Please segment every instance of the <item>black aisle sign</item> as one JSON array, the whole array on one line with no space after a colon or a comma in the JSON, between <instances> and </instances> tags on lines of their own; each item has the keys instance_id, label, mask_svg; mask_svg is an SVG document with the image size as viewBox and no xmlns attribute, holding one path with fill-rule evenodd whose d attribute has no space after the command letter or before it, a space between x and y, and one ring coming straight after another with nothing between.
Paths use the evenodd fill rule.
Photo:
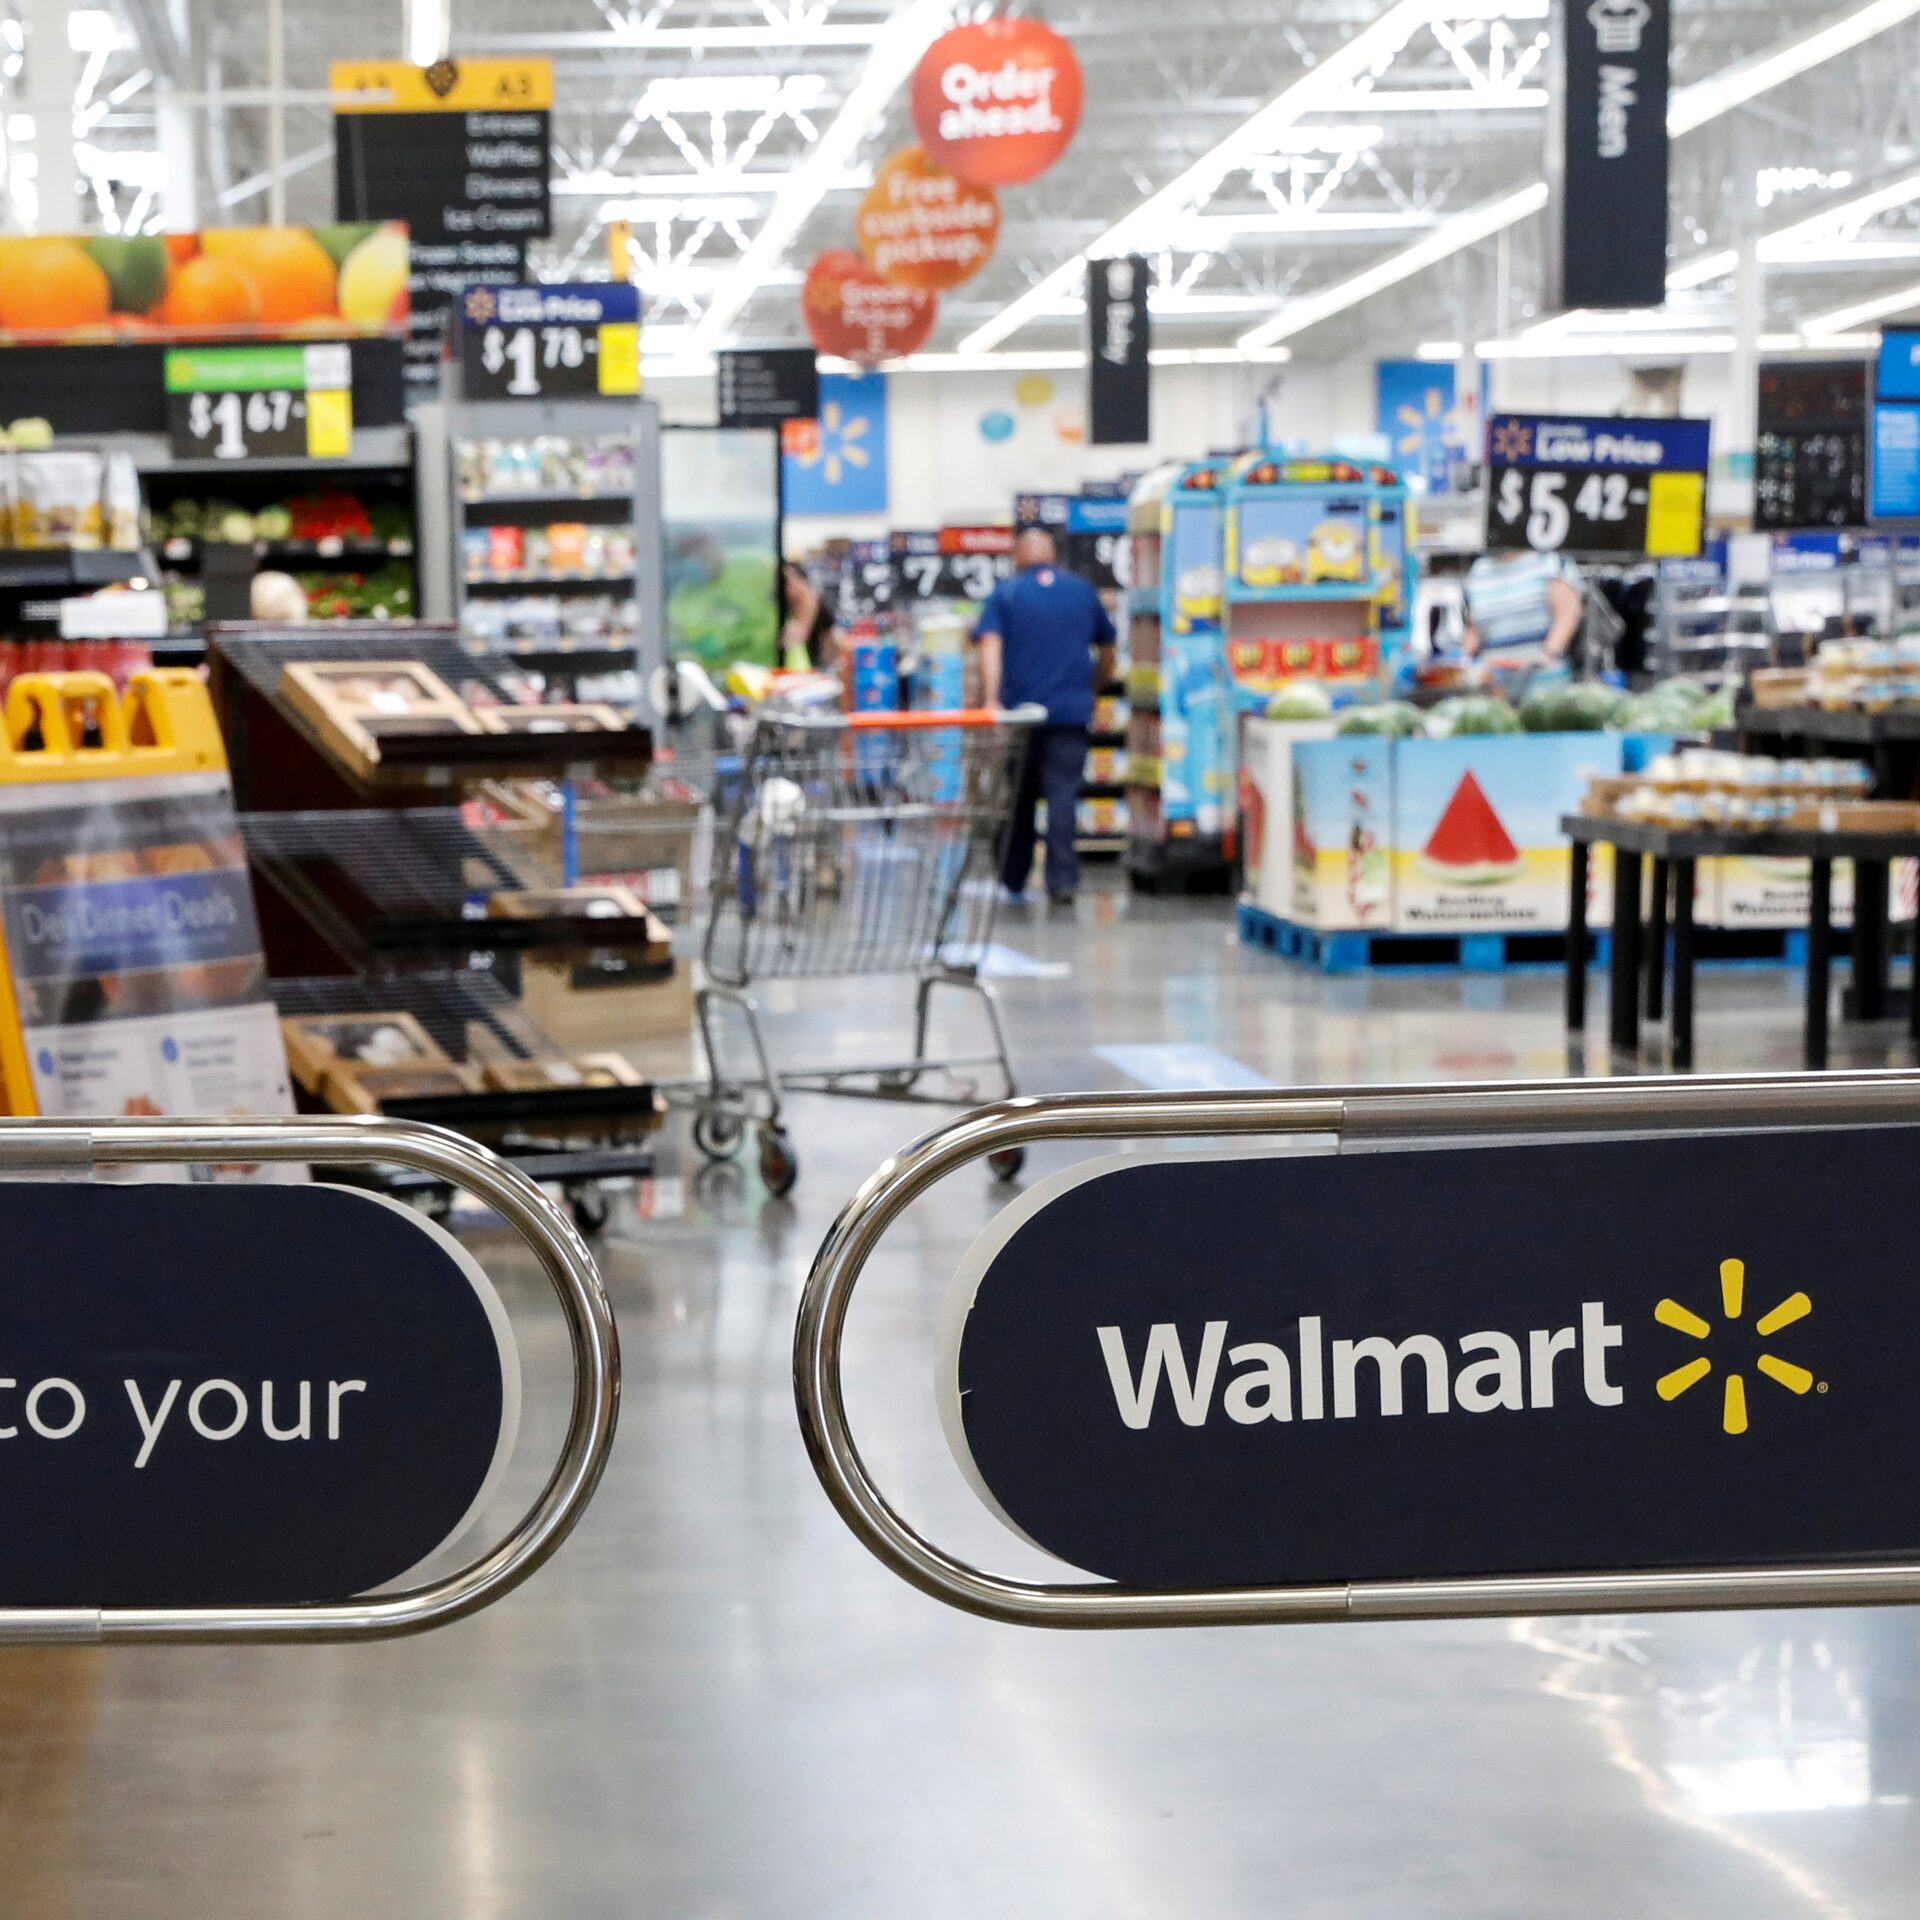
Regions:
<instances>
[{"instance_id":1,"label":"black aisle sign","mask_svg":"<svg viewBox=\"0 0 1920 1920\"><path fill-rule=\"evenodd\" d=\"M1550 308L1637 308L1663 305L1667 269L1669 0L1560 0L1553 23L1560 58L1554 70L1548 139Z\"/></svg>"},{"instance_id":2,"label":"black aisle sign","mask_svg":"<svg viewBox=\"0 0 1920 1920\"><path fill-rule=\"evenodd\" d=\"M1152 268L1144 256L1133 255L1087 263L1087 305L1089 333L1089 442L1094 445L1141 444L1150 440L1150 328L1148 302Z\"/></svg>"},{"instance_id":3,"label":"black aisle sign","mask_svg":"<svg viewBox=\"0 0 1920 1920\"><path fill-rule=\"evenodd\" d=\"M1203 1587L1906 1560L1920 1553L1920 1480L1903 1468L1920 1444L1920 1295L1909 1274L1920 1231L1920 1129L1900 1128L1306 1157L1105 1159L1064 1174L1014 1205L968 1255L942 1318L942 1418L963 1470L1004 1521L1074 1566L1133 1585Z\"/></svg>"},{"instance_id":4,"label":"black aisle sign","mask_svg":"<svg viewBox=\"0 0 1920 1920\"><path fill-rule=\"evenodd\" d=\"M1611 556L1692 557L1702 550L1711 425L1704 419L1500 415L1487 420L1488 483L1485 540L1489 549L1525 549Z\"/></svg>"},{"instance_id":5,"label":"black aisle sign","mask_svg":"<svg viewBox=\"0 0 1920 1920\"><path fill-rule=\"evenodd\" d=\"M335 1186L104 1185L9 1184L7 1290L0 1384L0 1501L10 1545L0 1570L0 1605L22 1607L279 1604L343 1600L406 1575L465 1528L494 1486L512 1448L519 1403L518 1360L504 1312L487 1278L449 1236L393 1202Z\"/></svg>"},{"instance_id":6,"label":"black aisle sign","mask_svg":"<svg viewBox=\"0 0 1920 1920\"><path fill-rule=\"evenodd\" d=\"M780 427L790 420L814 420L819 415L819 380L815 353L811 347L724 349L717 354L716 385L719 424L724 427Z\"/></svg>"}]
</instances>

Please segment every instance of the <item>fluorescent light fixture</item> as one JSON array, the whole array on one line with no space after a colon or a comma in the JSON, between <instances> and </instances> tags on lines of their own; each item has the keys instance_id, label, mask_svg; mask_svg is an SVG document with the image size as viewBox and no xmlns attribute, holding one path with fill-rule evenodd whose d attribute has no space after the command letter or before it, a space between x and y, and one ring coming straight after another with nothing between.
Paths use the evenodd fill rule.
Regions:
<instances>
[{"instance_id":1,"label":"fluorescent light fixture","mask_svg":"<svg viewBox=\"0 0 1920 1920\"><path fill-rule=\"evenodd\" d=\"M1241 336L1237 343L1244 351L1274 345L1417 273L1428 266L1546 206L1547 184L1539 182L1451 217L1420 240L1334 285L1289 302L1279 313Z\"/></svg>"},{"instance_id":2,"label":"fluorescent light fixture","mask_svg":"<svg viewBox=\"0 0 1920 1920\"><path fill-rule=\"evenodd\" d=\"M778 264L810 214L850 165L858 146L872 130L929 45L949 23L949 0L908 0L875 34L869 59L834 118L782 186L758 229L703 313L695 337L707 348L721 342L770 270Z\"/></svg>"},{"instance_id":3,"label":"fluorescent light fixture","mask_svg":"<svg viewBox=\"0 0 1920 1920\"><path fill-rule=\"evenodd\" d=\"M407 59L416 66L426 68L445 60L449 55L451 30L451 0L405 0L405 38Z\"/></svg>"},{"instance_id":4,"label":"fluorescent light fixture","mask_svg":"<svg viewBox=\"0 0 1920 1920\"><path fill-rule=\"evenodd\" d=\"M1675 138L1920 13L1920 0L1869 0L1869 4L1680 91L1669 102L1668 130ZM1270 321L1240 337L1242 346L1272 343L1327 318L1522 219L1546 204L1547 184L1540 182L1497 201L1454 217L1429 236L1333 288L1289 304Z\"/></svg>"},{"instance_id":5,"label":"fluorescent light fixture","mask_svg":"<svg viewBox=\"0 0 1920 1920\"><path fill-rule=\"evenodd\" d=\"M1920 0L1870 0L1868 4L1842 14L1816 28L1680 90L1670 101L1668 121L1670 135L1679 136L1851 49L1920 13Z\"/></svg>"},{"instance_id":6,"label":"fluorescent light fixture","mask_svg":"<svg viewBox=\"0 0 1920 1920\"><path fill-rule=\"evenodd\" d=\"M962 351L984 353L1077 287L1090 260L1159 246L1182 214L1217 188L1229 172L1272 148L1282 131L1336 98L1345 100L1357 83L1395 55L1417 31L1441 10L1442 0L1396 0L1381 16L1275 96L1194 163L962 340Z\"/></svg>"},{"instance_id":7,"label":"fluorescent light fixture","mask_svg":"<svg viewBox=\"0 0 1920 1920\"><path fill-rule=\"evenodd\" d=\"M1865 322L1875 321L1920 308L1920 283L1839 308L1803 321L1800 329L1805 336L1827 338L1845 332Z\"/></svg>"},{"instance_id":8,"label":"fluorescent light fixture","mask_svg":"<svg viewBox=\"0 0 1920 1920\"><path fill-rule=\"evenodd\" d=\"M1476 342L1476 354L1483 359L1556 359L1568 357L1618 357L1640 359L1653 357L1728 354L1734 350L1735 337L1731 332L1663 334L1628 332L1620 334L1526 335L1513 339Z\"/></svg>"},{"instance_id":9,"label":"fluorescent light fixture","mask_svg":"<svg viewBox=\"0 0 1920 1920\"><path fill-rule=\"evenodd\" d=\"M1316 112L1387 113L1454 113L1474 111L1544 110L1549 94L1544 87L1481 88L1435 87L1357 91L1326 103Z\"/></svg>"},{"instance_id":10,"label":"fluorescent light fixture","mask_svg":"<svg viewBox=\"0 0 1920 1920\"><path fill-rule=\"evenodd\" d=\"M111 15L99 9L78 9L68 15L68 39L71 50L84 54L109 53L120 45L119 29Z\"/></svg>"},{"instance_id":11,"label":"fluorescent light fixture","mask_svg":"<svg viewBox=\"0 0 1920 1920\"><path fill-rule=\"evenodd\" d=\"M1435 362L1458 362L1465 354L1465 342L1456 339L1423 342L1416 345L1415 356L1422 361Z\"/></svg>"},{"instance_id":12,"label":"fluorescent light fixture","mask_svg":"<svg viewBox=\"0 0 1920 1920\"><path fill-rule=\"evenodd\" d=\"M1737 269L1739 257L1738 250L1729 248L1703 254L1668 272L1665 284L1669 292L1692 290L1731 275Z\"/></svg>"}]
</instances>

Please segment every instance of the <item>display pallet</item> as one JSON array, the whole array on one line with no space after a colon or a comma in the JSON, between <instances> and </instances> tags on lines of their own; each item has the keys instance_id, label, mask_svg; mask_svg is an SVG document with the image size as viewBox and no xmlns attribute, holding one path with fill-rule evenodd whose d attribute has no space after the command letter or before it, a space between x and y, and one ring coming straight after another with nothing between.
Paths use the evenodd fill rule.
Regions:
<instances>
[{"instance_id":1,"label":"display pallet","mask_svg":"<svg viewBox=\"0 0 1920 1920\"><path fill-rule=\"evenodd\" d=\"M1368 970L1492 972L1560 966L1566 958L1566 934L1560 931L1445 935L1363 930L1321 930L1275 916L1245 900L1237 908L1240 941L1334 975ZM1701 927L1695 931L1697 965L1800 968L1806 962L1806 929L1728 929ZM1602 931L1589 935L1589 957L1603 965L1610 955L1610 937ZM1847 934L1835 931L1835 952L1845 952Z\"/></svg>"}]
</instances>

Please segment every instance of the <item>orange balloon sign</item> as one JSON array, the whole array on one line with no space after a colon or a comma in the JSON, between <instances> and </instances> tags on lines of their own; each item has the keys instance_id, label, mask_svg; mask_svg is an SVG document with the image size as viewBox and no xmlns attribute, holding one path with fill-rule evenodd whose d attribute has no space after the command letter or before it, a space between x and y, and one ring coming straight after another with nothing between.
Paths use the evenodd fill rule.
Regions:
<instances>
[{"instance_id":1,"label":"orange balloon sign","mask_svg":"<svg viewBox=\"0 0 1920 1920\"><path fill-rule=\"evenodd\" d=\"M857 252L843 248L821 253L810 266L801 291L804 317L818 351L845 357L867 365L914 352L928 340L937 317L938 303L934 294L882 279Z\"/></svg>"},{"instance_id":2,"label":"orange balloon sign","mask_svg":"<svg viewBox=\"0 0 1920 1920\"><path fill-rule=\"evenodd\" d=\"M1055 163L1070 144L1081 116L1084 91L1081 69L1069 42L1037 20L997 18L952 29L934 42L916 68L911 91L913 119L927 157L964 181L984 188L1030 181Z\"/></svg>"},{"instance_id":3,"label":"orange balloon sign","mask_svg":"<svg viewBox=\"0 0 1920 1920\"><path fill-rule=\"evenodd\" d=\"M957 286L976 274L992 254L1000 226L999 200L991 188L970 186L935 164L916 146L901 150L884 163L858 209L856 230L862 252L877 274L895 284L936 292Z\"/></svg>"}]
</instances>

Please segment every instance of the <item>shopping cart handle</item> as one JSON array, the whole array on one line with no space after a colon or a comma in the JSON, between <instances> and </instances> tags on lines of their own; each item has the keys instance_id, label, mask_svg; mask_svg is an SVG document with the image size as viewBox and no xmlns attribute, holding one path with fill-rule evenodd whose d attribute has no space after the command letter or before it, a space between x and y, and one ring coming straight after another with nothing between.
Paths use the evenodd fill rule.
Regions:
<instances>
[{"instance_id":1,"label":"shopping cart handle","mask_svg":"<svg viewBox=\"0 0 1920 1920\"><path fill-rule=\"evenodd\" d=\"M856 712L847 716L847 725L852 729L862 731L896 730L905 731L952 727L983 728L1004 725L1032 726L1045 722L1046 710L1038 704L1029 703L1012 709L989 709L929 710Z\"/></svg>"}]
</instances>

